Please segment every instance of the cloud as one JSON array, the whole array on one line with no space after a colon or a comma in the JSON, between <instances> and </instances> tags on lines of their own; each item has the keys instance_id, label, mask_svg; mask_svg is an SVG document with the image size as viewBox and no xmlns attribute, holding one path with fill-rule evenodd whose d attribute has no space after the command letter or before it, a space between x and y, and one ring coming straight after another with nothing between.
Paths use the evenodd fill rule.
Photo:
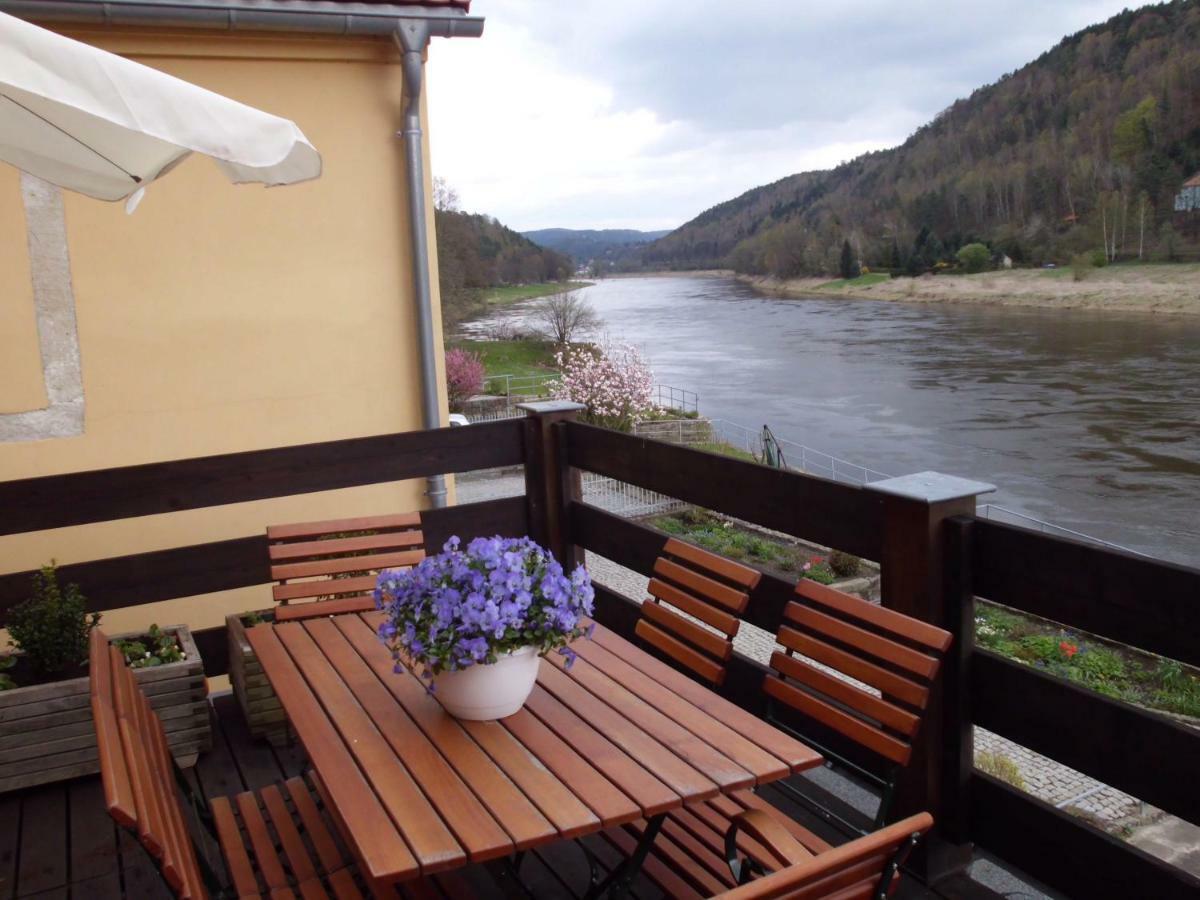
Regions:
<instances>
[{"instance_id":1,"label":"cloud","mask_svg":"<svg viewBox=\"0 0 1200 900\"><path fill-rule=\"evenodd\" d=\"M808 169L828 167L866 151L895 145L959 97L1025 64L1070 33L1120 11L1121 0L1012 0L1005 2L842 0L837 4L784 0L476 0L473 11L489 18L483 40L436 41L429 56L433 169L458 188L465 208L491 214L514 227L672 227L751 187Z\"/></svg>"}]
</instances>

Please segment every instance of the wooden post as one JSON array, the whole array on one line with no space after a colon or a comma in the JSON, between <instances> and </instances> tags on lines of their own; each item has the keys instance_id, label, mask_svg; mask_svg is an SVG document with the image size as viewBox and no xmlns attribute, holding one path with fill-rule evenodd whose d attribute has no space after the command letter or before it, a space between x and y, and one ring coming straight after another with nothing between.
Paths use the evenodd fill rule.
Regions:
<instances>
[{"instance_id":1,"label":"wooden post","mask_svg":"<svg viewBox=\"0 0 1200 900\"><path fill-rule=\"evenodd\" d=\"M946 578L946 533L950 517L974 516L978 495L996 490L992 485L930 471L868 484L865 489L882 494L884 507L884 536L881 560L882 605L954 632L957 642L962 637L961 604L948 602L950 587ZM971 725L961 721L965 705L960 691L970 689L959 682L948 692L949 679L960 679L965 674L957 668L958 645L952 649L944 672L935 684L920 732L916 735L911 762L900 775L893 807L892 820L920 811L930 811L937 825L908 864L929 885L960 871L970 863L972 849L958 821L960 793L953 786L961 776L963 728Z\"/></svg>"},{"instance_id":2,"label":"wooden post","mask_svg":"<svg viewBox=\"0 0 1200 900\"><path fill-rule=\"evenodd\" d=\"M569 539L569 525L564 512L571 501L582 497L579 471L570 469L566 464L565 423L574 420L586 406L568 401L538 401L517 405L528 414L525 423L526 494L530 537L549 549L568 570L581 560L581 553Z\"/></svg>"},{"instance_id":3,"label":"wooden post","mask_svg":"<svg viewBox=\"0 0 1200 900\"><path fill-rule=\"evenodd\" d=\"M974 768L974 751L971 690L971 663L974 646L975 597L973 587L971 542L974 519L969 517L951 517L944 524L946 627L954 636L954 643L945 657L943 671L944 728L942 777L943 807L941 830L946 840L962 846L970 842L970 783Z\"/></svg>"}]
</instances>

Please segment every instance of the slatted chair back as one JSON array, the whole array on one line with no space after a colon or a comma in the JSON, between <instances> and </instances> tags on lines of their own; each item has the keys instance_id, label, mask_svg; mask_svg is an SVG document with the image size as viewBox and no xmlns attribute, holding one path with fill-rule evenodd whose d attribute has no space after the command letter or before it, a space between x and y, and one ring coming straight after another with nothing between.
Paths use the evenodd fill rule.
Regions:
<instances>
[{"instance_id":1,"label":"slatted chair back","mask_svg":"<svg viewBox=\"0 0 1200 900\"><path fill-rule=\"evenodd\" d=\"M379 570L411 567L425 558L419 513L395 514L270 526L267 530L274 600L279 604L275 611L276 622L367 610L374 608L372 595Z\"/></svg>"},{"instance_id":2,"label":"slatted chair back","mask_svg":"<svg viewBox=\"0 0 1200 900\"><path fill-rule=\"evenodd\" d=\"M953 635L940 628L806 579L796 587L796 600L788 604L776 639L784 649L773 654L763 688L771 700L796 710L883 758L891 774L875 779L886 788L876 825L884 821L895 775L911 759L912 745L928 702L930 691ZM825 746L820 748L825 755L858 768Z\"/></svg>"},{"instance_id":3,"label":"slatted chair back","mask_svg":"<svg viewBox=\"0 0 1200 900\"><path fill-rule=\"evenodd\" d=\"M733 637L737 634L750 594L761 578L760 572L673 538L668 540L655 563L649 586L650 597L643 602L640 621L635 625L635 633L650 646L713 685L723 684L727 664L733 652Z\"/></svg>"},{"instance_id":4,"label":"slatted chair back","mask_svg":"<svg viewBox=\"0 0 1200 900\"><path fill-rule=\"evenodd\" d=\"M208 892L177 790L173 764L163 727L118 648L112 645L99 629L93 629L90 640L91 703L96 727L102 779L108 811L119 824L133 832L157 864L166 882L177 897L193 900L208 898Z\"/></svg>"},{"instance_id":5,"label":"slatted chair back","mask_svg":"<svg viewBox=\"0 0 1200 900\"><path fill-rule=\"evenodd\" d=\"M932 827L933 821L929 813L921 813L882 829L752 881L719 895L720 900L813 900L829 898L840 900L865 900L890 896L899 883L898 869L920 837Z\"/></svg>"}]
</instances>

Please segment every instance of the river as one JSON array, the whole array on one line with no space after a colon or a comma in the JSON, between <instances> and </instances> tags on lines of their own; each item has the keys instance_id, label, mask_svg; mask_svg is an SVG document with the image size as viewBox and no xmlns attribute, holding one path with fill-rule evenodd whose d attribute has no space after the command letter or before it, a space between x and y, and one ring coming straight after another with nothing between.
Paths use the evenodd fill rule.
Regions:
<instances>
[{"instance_id":1,"label":"river","mask_svg":"<svg viewBox=\"0 0 1200 900\"><path fill-rule=\"evenodd\" d=\"M777 435L891 475L932 469L993 483L999 490L983 500L1166 559L1200 566L1200 319L1088 311L765 297L733 279L702 277L607 279L584 291L612 337L638 345L653 365L657 382L698 392L702 414L758 428L767 423ZM522 320L528 313L528 303L501 312L497 318ZM490 320L470 326L473 331L488 328Z\"/></svg>"}]
</instances>

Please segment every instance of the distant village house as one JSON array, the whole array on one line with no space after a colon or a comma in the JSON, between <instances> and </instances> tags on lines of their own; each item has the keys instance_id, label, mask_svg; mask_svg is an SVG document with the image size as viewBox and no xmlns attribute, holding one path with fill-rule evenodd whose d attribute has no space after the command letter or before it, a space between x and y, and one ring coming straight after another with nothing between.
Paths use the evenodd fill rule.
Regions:
<instances>
[{"instance_id":1,"label":"distant village house","mask_svg":"<svg viewBox=\"0 0 1200 900\"><path fill-rule=\"evenodd\" d=\"M1176 212L1192 212L1200 209L1200 171L1183 183L1180 193L1176 195L1174 207Z\"/></svg>"}]
</instances>

